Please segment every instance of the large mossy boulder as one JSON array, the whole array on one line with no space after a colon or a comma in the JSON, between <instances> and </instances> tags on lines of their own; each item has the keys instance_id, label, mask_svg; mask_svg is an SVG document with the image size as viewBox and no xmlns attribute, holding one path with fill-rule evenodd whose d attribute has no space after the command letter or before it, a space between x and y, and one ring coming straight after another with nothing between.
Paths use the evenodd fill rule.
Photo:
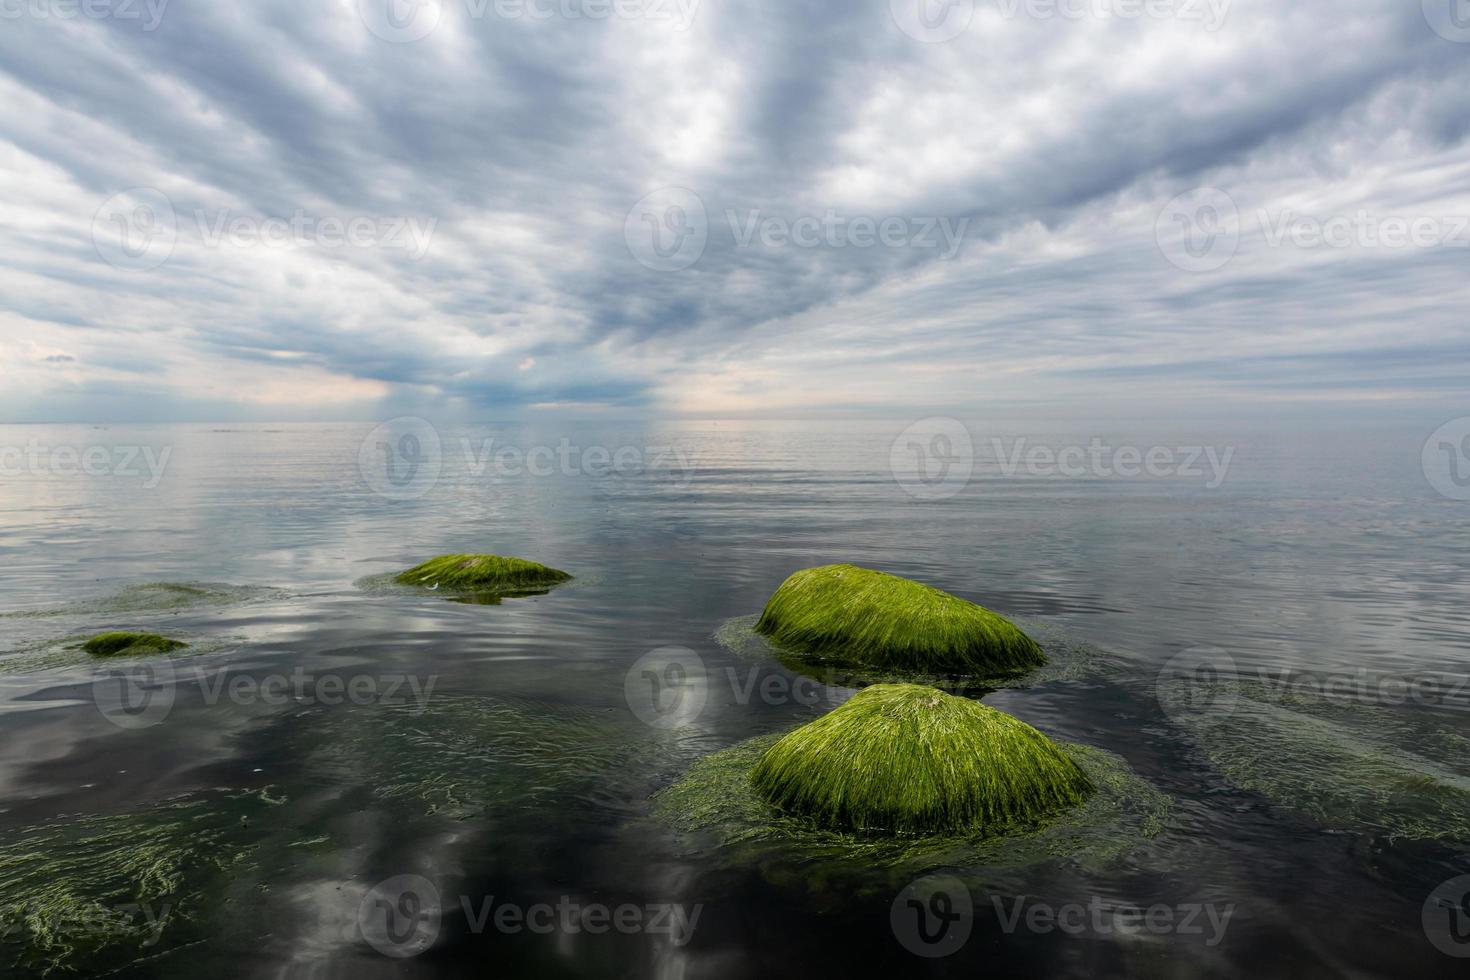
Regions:
<instances>
[{"instance_id":1,"label":"large mossy boulder","mask_svg":"<svg viewBox=\"0 0 1470 980\"><path fill-rule=\"evenodd\" d=\"M847 564L837 564L798 571L785 580L767 604L754 629L793 650L880 669L923 674L970 674L996 677L1024 673L1047 663L1040 646L1007 619L982 607L932 587L900 577Z\"/></svg>"},{"instance_id":2,"label":"large mossy boulder","mask_svg":"<svg viewBox=\"0 0 1470 980\"><path fill-rule=\"evenodd\" d=\"M394 580L401 584L431 587L442 586L453 590L499 592L544 589L572 578L571 574L534 562L518 558L484 554L452 554L433 558L397 575Z\"/></svg>"},{"instance_id":3,"label":"large mossy boulder","mask_svg":"<svg viewBox=\"0 0 1470 980\"><path fill-rule=\"evenodd\" d=\"M83 643L83 650L97 656L127 656L168 652L187 647L186 643L156 634L126 631L113 631L94 636Z\"/></svg>"},{"instance_id":4,"label":"large mossy boulder","mask_svg":"<svg viewBox=\"0 0 1470 980\"><path fill-rule=\"evenodd\" d=\"M1016 718L982 704L917 684L869 686L834 711L786 735L764 752L751 773L752 784L765 800L783 811L832 829L928 834L947 831L1005 832L1009 828L1030 824L1082 802L1095 788L1077 764L1045 735Z\"/></svg>"}]
</instances>

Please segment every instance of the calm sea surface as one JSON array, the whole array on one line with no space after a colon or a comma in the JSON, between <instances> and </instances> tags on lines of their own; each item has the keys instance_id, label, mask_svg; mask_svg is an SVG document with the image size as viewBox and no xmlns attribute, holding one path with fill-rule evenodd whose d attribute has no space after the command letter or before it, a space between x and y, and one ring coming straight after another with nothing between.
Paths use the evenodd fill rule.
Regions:
<instances>
[{"instance_id":1,"label":"calm sea surface","mask_svg":"<svg viewBox=\"0 0 1470 980\"><path fill-rule=\"evenodd\" d=\"M1470 950L1470 911L1430 894L1470 869L1470 841L1450 832L1406 833L1421 798L1467 790L1470 689L1454 690L1470 659L1470 505L1435 492L1420 460L1427 429L993 428L972 419L973 459L940 429L893 448L903 423L690 423L638 426L397 425L0 426L0 898L0 972L39 973L49 964L126 976L399 977L1147 976L1464 976ZM791 571L843 560L923 580L1089 650L1093 668L985 698L1057 738L1107 749L1173 801L1161 828L1102 864L1061 855L1022 867L935 866L969 890L963 941L943 958L916 954L894 901L914 873L852 863L839 881L815 882L795 857L779 868L721 860L651 813L650 798L710 753L811 720L851 696L717 643L722 623L755 613ZM1208 726L1160 706L1159 673L1183 653L1235 677L1338 683L1332 715L1294 706L1266 765L1230 754L1265 716L1245 709ZM527 556L573 573L576 580L547 594L477 604L388 588L379 577L448 551ZM102 665L73 647L85 635L123 626L165 631L193 644L178 656ZM1121 476L1074 455L1065 474L1030 449L1091 445L1158 452L1151 475ZM1334 786L1346 759L1355 771L1387 774L1361 791ZM670 719L660 680L697 699Z\"/></svg>"}]
</instances>

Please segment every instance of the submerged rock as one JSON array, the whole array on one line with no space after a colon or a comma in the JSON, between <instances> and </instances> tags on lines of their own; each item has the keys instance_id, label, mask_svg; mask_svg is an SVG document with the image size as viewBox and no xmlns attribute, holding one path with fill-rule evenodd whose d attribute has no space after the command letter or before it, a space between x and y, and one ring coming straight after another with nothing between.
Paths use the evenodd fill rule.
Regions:
<instances>
[{"instance_id":1,"label":"submerged rock","mask_svg":"<svg viewBox=\"0 0 1470 980\"><path fill-rule=\"evenodd\" d=\"M882 669L921 673L950 673L995 676L1024 673L1047 663L1041 647L1010 621L980 606L921 583L846 563L803 570L792 574L771 598L756 625L756 631L798 651Z\"/></svg>"},{"instance_id":2,"label":"submerged rock","mask_svg":"<svg viewBox=\"0 0 1470 980\"><path fill-rule=\"evenodd\" d=\"M571 574L534 562L518 558L484 554L452 554L433 558L397 575L394 581L400 584L433 587L441 586L458 590L509 591L542 589L572 579Z\"/></svg>"},{"instance_id":3,"label":"submerged rock","mask_svg":"<svg viewBox=\"0 0 1470 980\"><path fill-rule=\"evenodd\" d=\"M1451 724L1454 717L1445 713L1365 703L1349 698L1229 676L1205 679L1164 675L1157 684L1160 704L1231 783L1331 828L1395 839L1470 842L1470 741Z\"/></svg>"},{"instance_id":4,"label":"submerged rock","mask_svg":"<svg viewBox=\"0 0 1470 980\"><path fill-rule=\"evenodd\" d=\"M86 652L98 656L113 656L163 653L187 647L187 643L151 633L123 631L113 631L94 636L83 643L82 647Z\"/></svg>"},{"instance_id":5,"label":"submerged rock","mask_svg":"<svg viewBox=\"0 0 1470 980\"><path fill-rule=\"evenodd\" d=\"M836 710L792 732L765 751L751 773L752 784L766 800L786 813L807 817L822 827L916 833L994 829L1034 822L1081 802L1096 789L1086 774L1045 735L1016 718L979 703L919 685L901 684L868 687Z\"/></svg>"}]
</instances>

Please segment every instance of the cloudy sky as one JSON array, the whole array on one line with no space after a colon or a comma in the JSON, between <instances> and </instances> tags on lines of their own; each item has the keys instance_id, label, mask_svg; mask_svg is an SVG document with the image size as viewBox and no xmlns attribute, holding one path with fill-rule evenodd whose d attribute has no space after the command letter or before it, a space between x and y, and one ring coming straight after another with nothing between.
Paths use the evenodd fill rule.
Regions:
<instances>
[{"instance_id":1,"label":"cloudy sky","mask_svg":"<svg viewBox=\"0 0 1470 980\"><path fill-rule=\"evenodd\" d=\"M539 414L817 417L936 409L1028 412L1385 411L1455 403L1466 387L1470 285L1470 5L1463 0L322 0L0 0L0 420L375 418L413 409L489 420Z\"/></svg>"}]
</instances>

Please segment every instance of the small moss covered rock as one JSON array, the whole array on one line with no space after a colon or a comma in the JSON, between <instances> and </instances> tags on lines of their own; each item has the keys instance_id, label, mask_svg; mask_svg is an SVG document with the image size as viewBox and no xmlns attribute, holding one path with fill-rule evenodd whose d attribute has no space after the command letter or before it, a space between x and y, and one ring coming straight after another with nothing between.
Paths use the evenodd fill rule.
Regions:
<instances>
[{"instance_id":1,"label":"small moss covered rock","mask_svg":"<svg viewBox=\"0 0 1470 980\"><path fill-rule=\"evenodd\" d=\"M843 563L798 571L789 577L771 598L754 628L782 645L807 653L832 656L847 662L896 671L924 673L958 673L998 676L1024 673L1047 663L1040 646L1011 622L987 609L929 586L903 578Z\"/></svg>"},{"instance_id":2,"label":"small moss covered rock","mask_svg":"<svg viewBox=\"0 0 1470 980\"><path fill-rule=\"evenodd\" d=\"M1034 822L1082 802L1095 788L1085 773L1045 735L1015 718L985 705L920 685L900 684L868 687L836 710L786 735L763 753L750 775L753 786L770 803L788 813L808 818L821 826L838 829L922 833L967 830L1000 833L1011 827Z\"/></svg>"},{"instance_id":3,"label":"small moss covered rock","mask_svg":"<svg viewBox=\"0 0 1470 980\"><path fill-rule=\"evenodd\" d=\"M568 573L534 562L518 558L483 554L453 554L433 558L397 575L397 583L430 587L441 585L448 588L462 590L505 591L545 588L572 578Z\"/></svg>"},{"instance_id":4,"label":"small moss covered rock","mask_svg":"<svg viewBox=\"0 0 1470 980\"><path fill-rule=\"evenodd\" d=\"M188 644L156 634L124 631L115 631L100 634L89 639L83 645L84 651L99 656L133 655L168 652L187 647Z\"/></svg>"}]
</instances>

